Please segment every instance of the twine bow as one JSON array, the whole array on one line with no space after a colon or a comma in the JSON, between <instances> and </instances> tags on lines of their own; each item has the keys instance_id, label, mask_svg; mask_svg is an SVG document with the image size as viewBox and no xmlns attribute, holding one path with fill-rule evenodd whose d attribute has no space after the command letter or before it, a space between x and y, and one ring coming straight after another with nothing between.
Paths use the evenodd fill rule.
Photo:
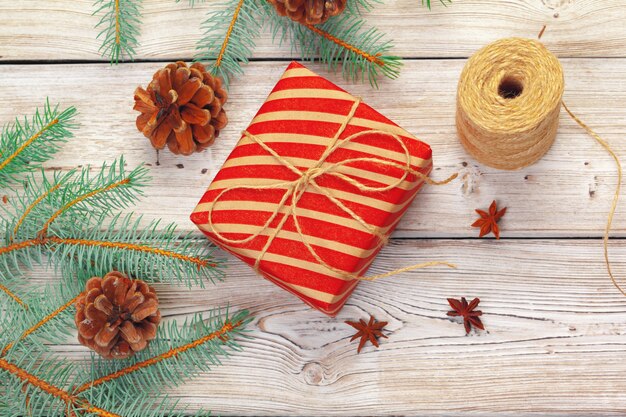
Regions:
<instances>
[{"instance_id":1,"label":"twine bow","mask_svg":"<svg viewBox=\"0 0 626 417\"><path fill-rule=\"evenodd\" d=\"M237 185L222 190L214 200L208 212L208 223L212 233L223 242L230 244L245 244L255 239L267 230L291 198L291 202L284 216L269 236L267 241L257 257L253 267L258 274L260 263L274 240L278 235L289 217L293 219L294 225L301 241L318 263L327 269L349 279L373 280L416 269L439 265L445 265L452 268L457 266L446 262L435 261L414 265L371 277L361 277L356 274L347 272L334 267L325 262L309 242L301 227L298 212L298 203L306 191L311 187L327 198L371 234L379 239L379 247L385 244L388 238L380 228L370 225L360 216L335 197L329 190L317 184L316 179L324 175L330 175L345 181L365 193L376 193L388 191L402 184L409 175L414 175L430 185L444 185L456 178L456 174L441 182L434 181L424 174L411 168L409 151L406 145L398 135L384 130L368 130L356 133L340 141L340 137L354 116L362 100L356 99L350 111L332 139L330 144L316 163L310 168L303 172L277 153L256 136L246 131L242 132L244 136L256 143L297 176L295 180L266 185ZM216 230L212 217L216 205L225 194L234 190L263 190L284 188L286 191L275 209L259 231L243 239L229 239ZM404 155L403 164L376 157L365 157L348 159L334 163L327 163L327 158L340 148L344 147L356 139L369 134L381 134L397 142L402 148ZM400 169L404 171L403 176L387 186L369 186L338 171L342 166L359 162L368 162Z\"/></svg>"}]
</instances>

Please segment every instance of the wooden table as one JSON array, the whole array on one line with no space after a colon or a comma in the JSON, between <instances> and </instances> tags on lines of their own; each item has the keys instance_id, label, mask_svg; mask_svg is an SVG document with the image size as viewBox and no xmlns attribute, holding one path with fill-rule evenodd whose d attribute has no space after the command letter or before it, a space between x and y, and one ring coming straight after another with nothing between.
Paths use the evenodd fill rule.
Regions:
<instances>
[{"instance_id":1,"label":"wooden table","mask_svg":"<svg viewBox=\"0 0 626 417\"><path fill-rule=\"evenodd\" d=\"M237 260L228 259L228 281L203 290L159 286L165 317L177 319L221 305L250 309L256 318L243 352L170 394L193 408L205 407L220 415L508 415L620 414L626 411L626 300L612 285L605 270L601 238L616 181L616 168L608 154L563 113L557 142L540 162L522 171L504 172L484 167L467 155L454 134L455 87L462 66L473 51L491 41L508 36L536 37L543 25L548 25L542 41L560 57L566 73L565 102L626 160L626 0L456 0L447 8L435 2L430 12L416 0L390 0L369 14L369 21L395 38L395 52L406 58L401 78L383 81L379 92L366 85L352 85L316 64L310 67L353 92L433 147L437 179L459 170L462 179L451 186L426 188L411 207L388 247L384 249L371 270L377 272L430 259L457 262L459 270L430 269L360 286L337 318L330 320L259 277ZM46 170L67 170L78 165L98 164L124 153L130 166L150 164L153 182L136 212L177 222L183 230L196 230L187 217L291 57L290 47L273 45L265 32L245 75L233 83L227 110L231 121L215 145L204 153L185 158L163 152L157 167L155 152L135 129L132 101L134 87L146 84L155 70L174 59L191 60L205 12L216 6L212 0L192 10L184 2L143 0L144 20L136 62L112 67L98 55L92 0L0 0L0 123L31 113L49 97L63 106L76 105L81 129ZM462 325L446 316L446 297L480 297L486 331L465 335ZM370 314L388 322L388 336L377 350L369 346L358 356L345 320L365 318ZM508 207L501 240L477 239L474 208L486 208L494 198ZM616 275L626 277L626 204L619 205L610 250ZM68 357L82 357L84 350L75 343L59 347ZM33 277L47 279L50 273L37 268Z\"/></svg>"}]
</instances>

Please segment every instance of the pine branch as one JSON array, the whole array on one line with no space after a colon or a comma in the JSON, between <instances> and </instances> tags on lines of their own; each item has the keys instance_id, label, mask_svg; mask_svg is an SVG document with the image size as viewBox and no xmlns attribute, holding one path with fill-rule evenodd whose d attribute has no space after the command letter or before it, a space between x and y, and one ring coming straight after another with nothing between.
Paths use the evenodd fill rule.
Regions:
<instances>
[{"instance_id":1,"label":"pine branch","mask_svg":"<svg viewBox=\"0 0 626 417\"><path fill-rule=\"evenodd\" d=\"M28 339L29 344L36 344L39 350L43 351L48 349L46 343L62 343L70 334L70 330L74 321L74 311L72 307L76 297L83 289L82 286L87 277L63 281L61 286L58 282L49 284L42 288L34 288L22 285L25 290L20 294L23 300L28 301L29 309L20 308L15 305L4 305L4 311L9 316L7 323L11 323L10 332L3 328L5 337L0 340L0 357L4 357L12 348L23 340Z\"/></svg>"},{"instance_id":2,"label":"pine branch","mask_svg":"<svg viewBox=\"0 0 626 417\"><path fill-rule=\"evenodd\" d=\"M0 283L0 291L5 293L8 297L12 299L22 307L27 310L28 306L20 297L19 297L8 288Z\"/></svg>"},{"instance_id":3,"label":"pine branch","mask_svg":"<svg viewBox=\"0 0 626 417\"><path fill-rule=\"evenodd\" d=\"M319 43L320 61L327 64L329 69L336 70L341 63L343 76L354 81L368 79L371 85L377 87L379 73L391 79L397 78L402 64L399 57L387 55L392 46L390 42L383 40L383 36L376 28L363 29L364 21L357 18L348 16L330 20L319 28L309 25L305 27L321 37ZM304 58L313 59L312 55Z\"/></svg>"},{"instance_id":4,"label":"pine branch","mask_svg":"<svg viewBox=\"0 0 626 417\"><path fill-rule=\"evenodd\" d=\"M59 386L67 382L69 365L57 363L55 367L50 367L38 373L44 374L46 376L36 375L37 367L35 359L29 358L26 354L35 352L24 350L20 356L18 352L14 352L15 357L10 361L5 358L0 358L0 374L4 373L3 379L8 379L5 397L17 399L10 402L16 415L36 415L45 410L51 415L62 415L67 403L71 401L71 395ZM36 353L35 357L40 358ZM47 357L42 359L51 359Z\"/></svg>"},{"instance_id":5,"label":"pine branch","mask_svg":"<svg viewBox=\"0 0 626 417\"><path fill-rule=\"evenodd\" d=\"M402 64L401 60L398 56L389 55L392 45L381 32L374 28L364 28L365 21L359 16L346 11L341 15L330 19L324 24L315 26L298 24L276 14L272 6L264 0L258 0L265 3L261 10L270 24L274 37L291 38L292 45L297 45L304 60L314 61L318 60L326 64L330 70L336 70L341 66L342 74L345 78L355 81L367 79L372 86L378 87L378 78L381 74L392 79L397 78Z\"/></svg>"},{"instance_id":6,"label":"pine branch","mask_svg":"<svg viewBox=\"0 0 626 417\"><path fill-rule=\"evenodd\" d=\"M75 174L76 170L72 170L63 175L54 173L51 181L43 171L39 177L31 175L26 178L23 188L22 193L16 195L11 199L10 210L3 207L7 218L13 217L15 213L21 213L21 215L10 223L5 224L3 228L7 234L7 242L26 239L40 230L43 225L39 220L49 217L55 211L54 206L59 199L56 195L63 191L61 187L68 183ZM26 220L34 220L36 229L31 228L32 223Z\"/></svg>"},{"instance_id":7,"label":"pine branch","mask_svg":"<svg viewBox=\"0 0 626 417\"><path fill-rule=\"evenodd\" d=\"M10 342L4 347L0 353L0 357L5 356L8 351L17 343L21 341L35 332L65 311L75 303L78 297L78 295L65 303L49 314L45 316L39 321L35 324L24 331L15 342Z\"/></svg>"},{"instance_id":8,"label":"pine branch","mask_svg":"<svg viewBox=\"0 0 626 417\"><path fill-rule=\"evenodd\" d=\"M4 373L9 377L5 379L7 387L5 397L14 399L8 402L12 407L14 415L47 416L64 415L70 407L77 408L101 417L122 417L117 414L107 411L73 395L66 387L76 386L76 367L69 362L53 358L50 354L40 352L23 346L11 350L7 356L0 359L0 374ZM55 366L42 366L46 363L53 363Z\"/></svg>"},{"instance_id":9,"label":"pine branch","mask_svg":"<svg viewBox=\"0 0 626 417\"><path fill-rule=\"evenodd\" d=\"M202 25L205 34L198 42L196 48L197 52L196 60L209 61L208 70L215 75L221 77L228 87L231 77L243 74L242 63L247 63L253 52L255 45L255 39L259 36L262 25L258 15L258 7L257 0L229 0L221 9L209 12L205 21Z\"/></svg>"},{"instance_id":10,"label":"pine branch","mask_svg":"<svg viewBox=\"0 0 626 417\"><path fill-rule=\"evenodd\" d=\"M101 30L96 39L102 39L102 45L99 51L104 56L108 56L112 64L116 64L124 60L125 55L132 60L138 43L137 38L140 32L139 27L141 24L141 9L140 0L97 0L94 4L97 8L93 15L103 15L95 28Z\"/></svg>"},{"instance_id":11,"label":"pine branch","mask_svg":"<svg viewBox=\"0 0 626 417\"><path fill-rule=\"evenodd\" d=\"M167 225L164 229L160 230L158 221L152 222L143 229L140 218L129 215L124 217L116 216L112 218L109 225L104 230L94 227L91 231L75 230L65 230L63 236L50 236L46 242L51 253L51 262L60 267L63 272L72 276L81 272L91 276L101 276L114 269L150 282L161 282L181 284L188 286L197 285L204 286L205 281L215 282L223 280L222 261L213 257L214 247L207 245L205 241L177 232L174 224ZM97 225L104 221L96 221Z\"/></svg>"},{"instance_id":12,"label":"pine branch","mask_svg":"<svg viewBox=\"0 0 626 417\"><path fill-rule=\"evenodd\" d=\"M0 187L5 187L16 181L20 175L40 168L42 163L47 161L60 149L60 145L69 139L72 135L70 130L76 126L73 121L76 111L73 107L60 111L57 106L53 107L47 101L42 110L36 110L35 115L29 120L25 118L21 123L18 119L12 124L5 126L0 136Z\"/></svg>"},{"instance_id":13,"label":"pine branch","mask_svg":"<svg viewBox=\"0 0 626 417\"><path fill-rule=\"evenodd\" d=\"M81 373L74 363L62 360L52 354L48 344L64 341L75 326L73 306L88 277L102 276L114 269L148 281L164 281L192 285L222 279L221 263L211 255L214 248L188 234L178 234L173 224L161 229L158 221L150 223L146 229L141 227L141 218L119 213L135 202L147 178L146 170L142 166L126 174L122 157L109 166L105 165L93 176L89 167L51 176L31 174L24 178L23 185L0 210L0 415L39 417L59 416L142 417L181 417L187 413L165 397L155 405L154 396L129 396L136 389L124 385L128 381L163 381L155 389L188 377L219 363L219 357L239 348L233 337L241 333L248 319L245 312L229 317L216 311L205 323L200 316L179 329L176 323L162 324L148 350L137 353L134 358L109 364L94 362L89 371ZM21 173L31 170L48 158L57 145L53 143L47 150L36 154L36 149L49 144L40 140L54 132L58 141L70 136L69 131L56 130L70 126L60 117L51 119L52 110L45 110L45 118L37 114L30 126L18 126L8 135L16 139L14 146L3 135L0 149L7 172L5 183L18 179ZM62 272L62 279L44 287L32 285L21 271L46 261ZM82 396L74 390L82 386L86 387ZM37 164L27 165L29 154Z\"/></svg>"},{"instance_id":14,"label":"pine branch","mask_svg":"<svg viewBox=\"0 0 626 417\"><path fill-rule=\"evenodd\" d=\"M175 404L169 403L166 398L156 405L153 396L167 386L174 386L191 376L210 369L210 364L219 364L218 356L227 356L230 351L240 349L234 337L241 334L249 319L245 310L230 317L215 310L206 321L200 316L180 327L173 321L168 328L159 330L158 338L152 342L148 350L137 353L136 357L121 361L94 359L89 370L81 372L70 362L54 360L49 354L43 354L21 344L18 339L15 348L8 350L6 355L0 358L0 373L5 373L10 377L1 379L6 386L4 398L13 399L4 404L11 407L14 415L44 416L64 414L69 410L79 415L93 415L105 417L143 417L150 416L167 417L188 415ZM208 416L207 412L198 412L196 416ZM47 363L54 363L54 366L42 366Z\"/></svg>"},{"instance_id":15,"label":"pine branch","mask_svg":"<svg viewBox=\"0 0 626 417\"><path fill-rule=\"evenodd\" d=\"M50 215L41 228L39 235L45 236L50 226L62 215L72 216L74 214L82 217L88 214L98 213L102 216L109 215L115 210L127 208L135 202L143 193L141 188L145 186L147 179L147 169L141 166L126 175L124 169L124 160L122 156L118 161L114 161L109 168L105 163L95 179L90 178L89 167L83 169L80 178L68 183L64 188L63 198L61 200L61 206L55 212Z\"/></svg>"},{"instance_id":16,"label":"pine branch","mask_svg":"<svg viewBox=\"0 0 626 417\"><path fill-rule=\"evenodd\" d=\"M229 351L241 350L235 338L242 334L244 328L250 320L247 311L241 311L231 317L226 313L216 310L210 312L209 318L205 319L200 315L195 316L190 322L185 321L180 328L175 322L160 330L156 340L152 342L148 349L139 353L127 364L97 359L90 368L91 376L94 371L97 376L75 389L76 395L84 395L87 399L99 397L105 390L119 397L131 399L138 396L154 395L156 390L168 387L176 387L187 378L210 371L212 365L220 365L220 357L229 357Z\"/></svg>"}]
</instances>

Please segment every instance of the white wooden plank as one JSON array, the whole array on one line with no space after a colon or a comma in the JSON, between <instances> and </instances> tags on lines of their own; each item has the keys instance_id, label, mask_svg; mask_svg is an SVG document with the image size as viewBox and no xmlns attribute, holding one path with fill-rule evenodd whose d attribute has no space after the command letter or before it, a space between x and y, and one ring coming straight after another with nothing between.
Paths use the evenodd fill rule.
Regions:
<instances>
[{"instance_id":1,"label":"white wooden plank","mask_svg":"<svg viewBox=\"0 0 626 417\"><path fill-rule=\"evenodd\" d=\"M626 57L626 37L622 23L626 18L626 0L620 0L472 0L455 0L446 8L434 0L431 12L421 5L421 0L389 0L375 8L368 16L369 22L390 35L396 46L395 52L400 56L413 57L465 57L488 42L507 36L536 37L543 25L549 25L543 39L551 49L561 56L603 56ZM18 2L2 0L0 4L0 60L30 60L101 59L98 50L100 46L94 27L99 17L93 15L94 8L91 0L22 0ZM200 27L207 11L220 7L222 2L210 1L190 9L185 1L143 0L144 16L137 59L162 59L189 58L194 55L196 42L202 35ZM288 44L282 47L272 44L271 35L266 32L258 42L256 57L285 57L291 54Z\"/></svg>"},{"instance_id":2,"label":"white wooden plank","mask_svg":"<svg viewBox=\"0 0 626 417\"><path fill-rule=\"evenodd\" d=\"M601 236L616 180L615 168L610 156L562 112L559 135L553 148L538 164L520 171L504 172L482 166L468 156L456 138L454 123L455 88L464 61L436 60L409 62L400 80L383 83L380 92L359 84L346 87L433 147L435 164L434 178L441 179L458 170L463 179L448 186L428 187L422 191L400 225L397 236L454 236L458 237L477 236L477 230L470 227L475 217L474 208L487 206L494 199L510 208L502 223L503 237ZM148 141L135 128L132 96L135 87L148 81L161 63L144 63L112 67L107 64L0 66L0 123L7 122L17 115L31 114L35 106L44 102L46 95L65 106L74 105L78 108L80 127L76 136L49 165L49 169L68 169L80 164L98 165L123 153L132 167L144 161L152 165L153 186L148 188L146 197L136 208L150 218L161 218L179 223L184 230L196 230L187 217L238 139L238 133L245 128L284 69L286 63L253 63L245 79L233 85L227 109L230 123L215 145L206 152L185 158L161 152L161 166L155 166L156 156ZM574 111L608 141L623 158L626 154L626 143L622 140L626 127L626 60L563 59L567 81L565 100ZM621 203L616 218L616 235L622 235L626 226L625 205ZM338 75L328 74L319 66L312 67L341 85L347 85Z\"/></svg>"},{"instance_id":3,"label":"white wooden plank","mask_svg":"<svg viewBox=\"0 0 626 417\"><path fill-rule=\"evenodd\" d=\"M229 303L232 309L248 308L255 317L250 340L243 342L245 349L211 372L198 377L170 394L193 408L208 408L218 415L463 415L619 415L626 406L626 365L622 359L626 353L626 305L605 274L601 251L593 240L450 241L396 240L378 256L372 272L382 272L402 265L433 259L456 261L459 270L434 269L406 274L374 283L362 283L337 318L330 319L314 311L289 294L254 275L250 268L231 258L227 281L212 288L188 290L158 285L157 289L166 318L182 319L185 314L201 312ZM486 331L466 336L461 323L446 316L446 297L480 297ZM379 350L369 346L358 356L355 342L348 342L353 332L343 321L367 318L369 314L388 322L388 339L383 339ZM72 341L57 348L66 358L85 358L85 350ZM616 256L615 271L623 277L626 272L626 257ZM36 268L33 280L49 280L50 275ZM616 242L615 253L625 253L626 241Z\"/></svg>"}]
</instances>

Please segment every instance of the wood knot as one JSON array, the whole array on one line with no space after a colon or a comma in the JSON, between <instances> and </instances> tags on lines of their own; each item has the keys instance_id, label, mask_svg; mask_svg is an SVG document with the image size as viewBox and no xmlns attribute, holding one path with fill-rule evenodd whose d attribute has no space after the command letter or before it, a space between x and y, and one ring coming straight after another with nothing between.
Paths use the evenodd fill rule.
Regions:
<instances>
[{"instance_id":1,"label":"wood knot","mask_svg":"<svg viewBox=\"0 0 626 417\"><path fill-rule=\"evenodd\" d=\"M307 363L304 367L302 371L303 377L305 381L308 385L320 385L323 379L323 369L319 363L315 362L310 362L312 363Z\"/></svg>"},{"instance_id":2,"label":"wood knot","mask_svg":"<svg viewBox=\"0 0 626 417\"><path fill-rule=\"evenodd\" d=\"M542 3L548 8L552 10L558 9L562 7L572 3L572 0L542 0Z\"/></svg>"}]
</instances>

